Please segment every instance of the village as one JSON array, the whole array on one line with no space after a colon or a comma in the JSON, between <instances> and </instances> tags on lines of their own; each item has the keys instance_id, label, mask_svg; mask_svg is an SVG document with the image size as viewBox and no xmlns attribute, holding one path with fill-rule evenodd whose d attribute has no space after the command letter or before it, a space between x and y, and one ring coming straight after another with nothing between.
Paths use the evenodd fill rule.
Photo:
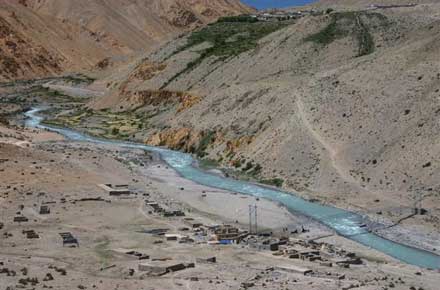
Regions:
<instances>
[{"instance_id":1,"label":"village","mask_svg":"<svg viewBox=\"0 0 440 290\"><path fill-rule=\"evenodd\" d=\"M309 15L313 16L317 16L325 14L329 14L336 11L332 9L319 10L315 8L308 9L294 8L289 9L275 9L260 11L255 14L243 15L243 17L249 17L258 21L265 21L263 22L272 21L284 21L295 20ZM413 8L417 6L417 3L407 4L401 4L387 5L378 3L376 4L365 5L365 10L378 10L398 8Z\"/></svg>"},{"instance_id":2,"label":"village","mask_svg":"<svg viewBox=\"0 0 440 290\"><path fill-rule=\"evenodd\" d=\"M253 14L249 15L250 17L255 19L259 21L284 21L297 19L303 17L307 15L312 15L319 12L316 10L311 10L309 11L291 11L293 12L285 11L276 11L262 12L257 14Z\"/></svg>"},{"instance_id":3,"label":"village","mask_svg":"<svg viewBox=\"0 0 440 290\"><path fill-rule=\"evenodd\" d=\"M205 224L200 220L193 217L188 217L183 207L170 203L162 204L150 198L150 194L133 191L127 184L97 184L97 188L101 188L108 196L87 197L75 199L60 198L59 201L47 200L44 193L38 193L38 202L33 210L40 217L49 218L51 214L50 206L55 207L61 203L66 210L68 204L72 205L101 203L110 205L119 200L143 200L142 211L156 219L169 220L174 223L174 227L166 227L145 229L139 232L150 236L155 239L154 244L162 244L166 242L173 242L177 244L218 246L219 245L233 245L252 250L267 252L274 256L313 262L326 267L337 266L341 268L348 268L352 265L363 265L362 258L356 257L355 253L346 251L324 242L317 242L313 239L306 240L292 237L294 235L310 232L302 226L290 233L283 229L283 235L274 235L272 231L258 231L257 205L250 213L249 228L244 230L242 227L229 224ZM170 258L151 258L149 253L142 253L132 249L115 249L114 251L123 255L132 256L140 261L136 270L132 268L128 269L131 276L138 272L154 276L160 276L190 268L196 267L194 262L187 263L174 261ZM26 226L31 222L24 212L25 206L21 204L12 221L18 228L23 228L22 233L27 240L35 240L43 238L35 229L30 229ZM341 280L345 279L345 275L339 273L319 272L293 265L288 267L276 267L276 269L317 277L332 277ZM59 240L63 247L80 247L80 240L71 232L58 232ZM203 258L196 258L196 263L216 263L217 256ZM3 239L7 240L15 236L10 232L6 231L3 235ZM115 264L104 266L101 271L118 266ZM10 269L4 268L2 273L11 274ZM206 190L201 196L206 198ZM4 227L2 222L0 230ZM3 162L9 162L5 158Z\"/></svg>"},{"instance_id":4,"label":"village","mask_svg":"<svg viewBox=\"0 0 440 290\"><path fill-rule=\"evenodd\" d=\"M0 156L2 172L0 190L1 223L0 279L3 289L65 289L66 282L70 289L122 289L126 287L141 287L140 289L168 289L187 287L191 289L276 289L280 287L308 289L319 289L324 286L329 289L430 289L438 274L432 270L421 271L416 267L402 265L391 258L348 241L307 218L292 215L284 209L265 200L197 185L180 177L154 154L108 146L104 148L64 142L49 132L25 132L20 134L20 146L10 144L18 136L10 131L2 134L2 149L13 147L12 153ZM50 143L33 143L31 138L42 135L54 141ZM54 185L53 178L63 181L62 185ZM399 274L392 271L399 264ZM147 288L141 286L154 285Z\"/></svg>"}]
</instances>

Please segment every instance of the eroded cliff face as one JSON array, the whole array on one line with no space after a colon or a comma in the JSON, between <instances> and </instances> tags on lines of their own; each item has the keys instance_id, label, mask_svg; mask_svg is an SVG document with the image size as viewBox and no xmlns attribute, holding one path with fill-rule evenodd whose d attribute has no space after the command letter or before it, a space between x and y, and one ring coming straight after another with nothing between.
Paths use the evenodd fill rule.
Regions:
<instances>
[{"instance_id":1,"label":"eroded cliff face","mask_svg":"<svg viewBox=\"0 0 440 290\"><path fill-rule=\"evenodd\" d=\"M202 133L194 130L190 128L178 128L174 129L168 129L155 133L151 134L151 136L146 139L145 143L149 145L156 146L165 146L172 149L177 150L181 150L185 152L193 152L196 150L192 149L197 147L202 137Z\"/></svg>"},{"instance_id":2,"label":"eroded cliff face","mask_svg":"<svg viewBox=\"0 0 440 290\"><path fill-rule=\"evenodd\" d=\"M165 107L169 105L178 105L177 112L175 113L179 113L190 108L196 104L200 102L201 98L197 96L191 95L190 93L173 91L161 90L144 90L135 92L125 91L125 99L121 103L125 111L129 107L132 109L136 108L140 108L146 106L161 107ZM123 106L123 104L127 104L127 106Z\"/></svg>"}]
</instances>

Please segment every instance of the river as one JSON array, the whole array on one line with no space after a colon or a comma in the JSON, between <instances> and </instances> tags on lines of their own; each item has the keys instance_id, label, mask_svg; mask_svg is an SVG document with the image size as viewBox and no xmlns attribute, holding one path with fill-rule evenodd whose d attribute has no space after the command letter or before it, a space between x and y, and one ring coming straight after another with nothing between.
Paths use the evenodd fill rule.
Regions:
<instances>
[{"instance_id":1,"label":"river","mask_svg":"<svg viewBox=\"0 0 440 290\"><path fill-rule=\"evenodd\" d=\"M134 143L113 140L103 140L69 129L53 127L42 124L43 118L37 114L43 110L37 108L26 112L26 126L31 127L45 129L58 133L73 141L90 142L97 144L109 144L127 148L141 149L159 153L162 159L184 177L195 182L208 186L227 190L270 200L281 204L293 213L300 213L313 219L325 225L334 230L340 235L391 256L403 262L425 268L440 269L440 256L430 252L386 239L368 231L364 225L369 222L366 217L341 209L307 201L298 197L294 194L261 186L251 183L222 177L207 173L193 166L195 161L191 155L176 151Z\"/></svg>"}]
</instances>

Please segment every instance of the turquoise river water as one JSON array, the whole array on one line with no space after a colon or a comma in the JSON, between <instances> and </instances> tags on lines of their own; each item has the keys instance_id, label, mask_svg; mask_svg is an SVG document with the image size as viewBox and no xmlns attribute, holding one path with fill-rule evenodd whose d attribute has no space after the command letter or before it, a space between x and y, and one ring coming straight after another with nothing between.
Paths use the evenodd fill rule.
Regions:
<instances>
[{"instance_id":1,"label":"turquoise river water","mask_svg":"<svg viewBox=\"0 0 440 290\"><path fill-rule=\"evenodd\" d=\"M193 166L195 161L191 155L162 148L127 142L106 140L92 137L69 129L53 127L42 124L43 118L37 114L42 109L32 109L26 113L26 126L45 129L59 133L72 141L91 142L97 144L111 144L126 148L142 149L159 153L162 159L184 177L195 182L208 186L227 190L270 200L281 204L294 213L299 213L309 217L325 225L334 230L340 235L391 256L403 262L425 268L440 269L440 256L430 252L401 244L381 237L368 231L363 225L368 222L365 217L349 211L304 200L293 194L242 181L235 180L214 175L203 171Z\"/></svg>"}]
</instances>

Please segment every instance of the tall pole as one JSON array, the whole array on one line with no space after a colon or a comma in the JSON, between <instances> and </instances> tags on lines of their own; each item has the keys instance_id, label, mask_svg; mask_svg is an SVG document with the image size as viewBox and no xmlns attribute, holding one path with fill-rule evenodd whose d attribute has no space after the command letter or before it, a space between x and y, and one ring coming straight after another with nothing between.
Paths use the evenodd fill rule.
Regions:
<instances>
[{"instance_id":1,"label":"tall pole","mask_svg":"<svg viewBox=\"0 0 440 290\"><path fill-rule=\"evenodd\" d=\"M249 234L252 234L252 207L253 206L249 205Z\"/></svg>"},{"instance_id":2,"label":"tall pole","mask_svg":"<svg viewBox=\"0 0 440 290\"><path fill-rule=\"evenodd\" d=\"M254 209L255 209L254 215L255 213L255 233L258 234L258 230L257 215L257 206L256 204Z\"/></svg>"}]
</instances>

